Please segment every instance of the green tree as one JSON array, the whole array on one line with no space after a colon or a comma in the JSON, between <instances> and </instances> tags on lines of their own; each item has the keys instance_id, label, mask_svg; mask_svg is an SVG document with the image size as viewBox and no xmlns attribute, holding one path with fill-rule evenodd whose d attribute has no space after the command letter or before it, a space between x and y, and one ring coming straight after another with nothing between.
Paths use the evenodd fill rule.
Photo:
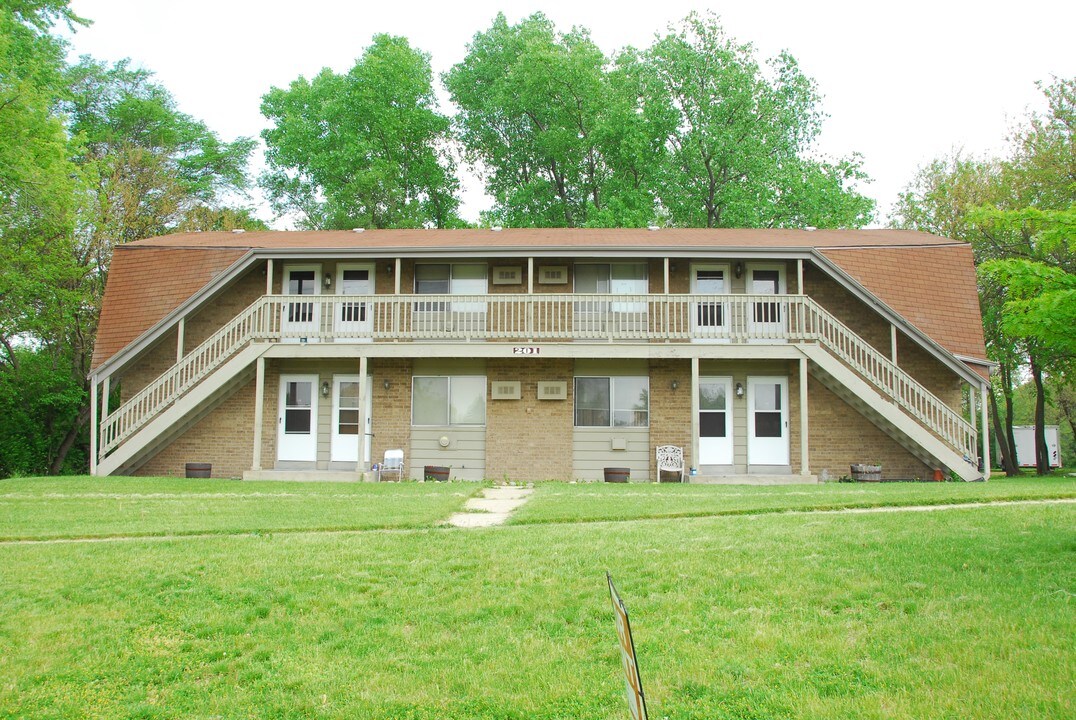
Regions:
<instances>
[{"instance_id":1,"label":"green tree","mask_svg":"<svg viewBox=\"0 0 1076 720\"><path fill-rule=\"evenodd\" d=\"M310 228L454 227L462 224L458 217L458 185L448 147L449 120L437 112L429 56L410 47L405 38L377 35L349 73L339 75L326 68L310 81L300 76L287 89L273 88L262 98L262 114L274 124L263 132L268 170L259 179L276 213L294 216L300 226Z\"/></svg>"},{"instance_id":2,"label":"green tree","mask_svg":"<svg viewBox=\"0 0 1076 720\"><path fill-rule=\"evenodd\" d=\"M738 43L724 32L716 16L692 14L658 41L643 56L658 82L650 84L646 104L659 106L650 113L662 119L666 146L658 195L676 225L703 227L860 227L872 219L873 201L853 191L854 183L866 179L857 156L830 162L813 159L811 153L823 119L816 83L803 74L794 58L785 52L769 62L769 73L758 64L752 45Z\"/></svg>"},{"instance_id":3,"label":"green tree","mask_svg":"<svg viewBox=\"0 0 1076 720\"><path fill-rule=\"evenodd\" d=\"M636 116L643 79L636 64L623 61L615 70L607 71L607 60L585 29L576 28L562 35L541 12L512 25L499 13L488 30L475 34L464 60L443 76L445 84L460 111L454 121L468 161L477 167L496 203L489 221L515 226L576 227L591 225L643 225L655 217L653 188L647 173L648 155L661 148L646 140L646 126Z\"/></svg>"},{"instance_id":4,"label":"green tree","mask_svg":"<svg viewBox=\"0 0 1076 720\"><path fill-rule=\"evenodd\" d=\"M499 14L489 29L475 36L464 60L445 75L444 81L460 111L455 123L468 161L478 167L496 204L491 218L515 226L637 226L653 222L696 227L861 226L870 220L874 203L851 189L864 178L858 156L827 163L810 157L822 117L817 89L786 53L773 62L770 75L759 66L749 45L738 45L725 35L714 16L690 15L679 28L641 52L630 48L606 59L583 28L560 34L543 14L536 14L512 26Z\"/></svg>"}]
</instances>

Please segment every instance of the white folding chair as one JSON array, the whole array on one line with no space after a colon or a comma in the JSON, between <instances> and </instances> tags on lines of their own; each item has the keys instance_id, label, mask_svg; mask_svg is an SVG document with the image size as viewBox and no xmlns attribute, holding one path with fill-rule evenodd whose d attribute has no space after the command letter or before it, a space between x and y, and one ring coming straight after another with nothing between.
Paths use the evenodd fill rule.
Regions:
<instances>
[{"instance_id":1,"label":"white folding chair","mask_svg":"<svg viewBox=\"0 0 1076 720\"><path fill-rule=\"evenodd\" d=\"M395 474L398 479L402 479L404 454L402 449L392 449L385 452L383 461L378 470L378 481L380 482L386 474Z\"/></svg>"},{"instance_id":2,"label":"white folding chair","mask_svg":"<svg viewBox=\"0 0 1076 720\"><path fill-rule=\"evenodd\" d=\"M660 483L662 471L679 473L679 481L684 483L684 452L682 447L666 445L656 447L657 473L657 479Z\"/></svg>"}]
</instances>

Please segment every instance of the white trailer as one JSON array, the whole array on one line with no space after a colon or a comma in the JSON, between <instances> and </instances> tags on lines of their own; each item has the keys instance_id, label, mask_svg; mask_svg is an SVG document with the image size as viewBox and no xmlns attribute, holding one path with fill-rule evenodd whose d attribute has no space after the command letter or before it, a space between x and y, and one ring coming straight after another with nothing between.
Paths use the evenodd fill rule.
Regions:
<instances>
[{"instance_id":1,"label":"white trailer","mask_svg":"<svg viewBox=\"0 0 1076 720\"><path fill-rule=\"evenodd\" d=\"M1016 448L1017 462L1020 467L1036 467L1035 439L1035 426L1013 426ZM1058 468L1062 466L1060 454L1059 429L1056 425L1045 426L1045 435L1050 467Z\"/></svg>"}]
</instances>

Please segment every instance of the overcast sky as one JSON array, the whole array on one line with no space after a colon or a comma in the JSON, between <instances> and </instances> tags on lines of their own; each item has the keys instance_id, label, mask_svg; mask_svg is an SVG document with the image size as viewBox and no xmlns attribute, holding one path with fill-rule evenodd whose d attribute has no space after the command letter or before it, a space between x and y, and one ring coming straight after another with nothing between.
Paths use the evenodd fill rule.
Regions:
<instances>
[{"instance_id":1,"label":"overcast sky","mask_svg":"<svg viewBox=\"0 0 1076 720\"><path fill-rule=\"evenodd\" d=\"M257 136L266 124L259 111L260 98L271 86L285 86L300 75L310 77L326 66L340 73L350 68L376 32L402 35L431 56L438 75L464 58L467 43L502 10L512 23L541 9L564 32L575 24L589 28L595 41L607 53L627 45L647 47L655 35L693 10L718 12L728 33L739 41L753 43L763 60L787 49L819 86L827 119L817 149L833 158L859 151L872 182L859 189L879 202L879 222L918 167L957 147L976 155L1001 152L1007 132L1029 110L1044 107L1034 82L1076 75L1073 29L1076 25L1076 3L1035 0L1008 3L905 0L901 2L772 0L703 2L663 0L635 3L579 0L532 2L365 0L72 0L73 10L95 24L74 34L72 52L111 61L127 57L150 71L175 95L181 110L204 121L222 137ZM473 221L489 203L476 179L465 179L463 216ZM254 167L262 167L259 150Z\"/></svg>"}]
</instances>

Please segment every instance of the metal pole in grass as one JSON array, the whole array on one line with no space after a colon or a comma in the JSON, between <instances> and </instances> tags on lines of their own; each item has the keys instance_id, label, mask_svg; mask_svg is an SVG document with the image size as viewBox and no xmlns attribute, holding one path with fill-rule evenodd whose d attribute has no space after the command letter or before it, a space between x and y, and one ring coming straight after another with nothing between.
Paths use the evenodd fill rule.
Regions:
<instances>
[{"instance_id":1,"label":"metal pole in grass","mask_svg":"<svg viewBox=\"0 0 1076 720\"><path fill-rule=\"evenodd\" d=\"M623 670L625 675L626 695L630 713L633 720L647 720L646 704L637 663L635 650L626 607L616 590L610 575L607 570L607 580L616 621L616 626L618 637Z\"/></svg>"}]
</instances>

